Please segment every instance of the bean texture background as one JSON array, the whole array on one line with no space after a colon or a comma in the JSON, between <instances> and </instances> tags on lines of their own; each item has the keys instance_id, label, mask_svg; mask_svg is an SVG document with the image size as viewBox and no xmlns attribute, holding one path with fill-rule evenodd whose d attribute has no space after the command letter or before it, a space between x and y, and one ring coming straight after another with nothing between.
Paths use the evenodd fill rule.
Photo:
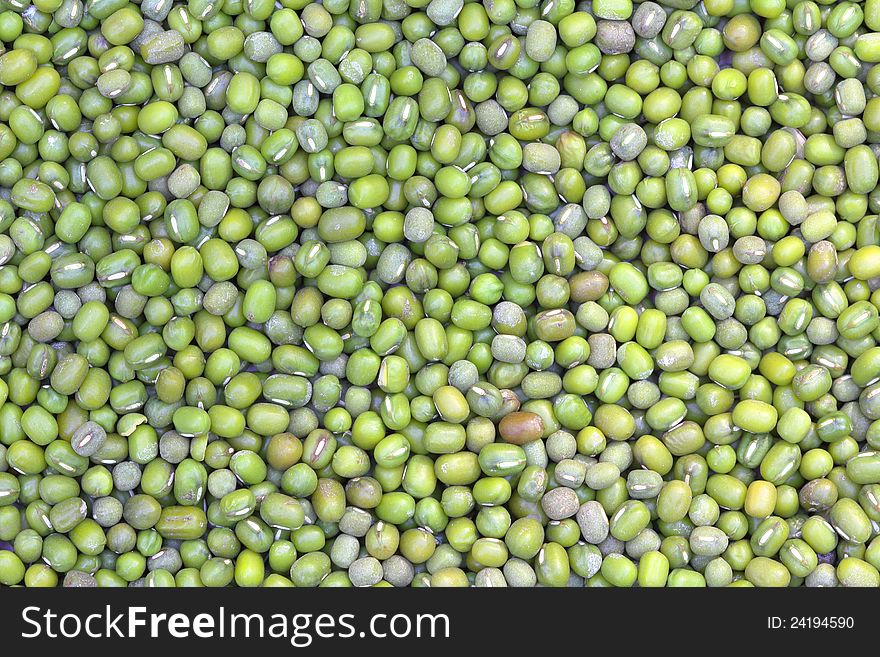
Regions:
<instances>
[{"instance_id":1,"label":"bean texture background","mask_svg":"<svg viewBox=\"0 0 880 657\"><path fill-rule=\"evenodd\" d=\"M818 0L145 0L0 0L0 586L296 586L532 587L880 586L880 1Z\"/></svg>"}]
</instances>

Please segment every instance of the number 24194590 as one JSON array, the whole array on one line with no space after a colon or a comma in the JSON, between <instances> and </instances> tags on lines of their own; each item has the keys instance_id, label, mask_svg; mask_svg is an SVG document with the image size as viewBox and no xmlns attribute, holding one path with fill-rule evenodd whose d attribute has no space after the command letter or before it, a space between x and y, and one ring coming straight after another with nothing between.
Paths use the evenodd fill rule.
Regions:
<instances>
[{"instance_id":1,"label":"number 24194590","mask_svg":"<svg viewBox=\"0 0 880 657\"><path fill-rule=\"evenodd\" d=\"M767 629L794 630L817 629L852 629L855 624L854 617L850 616L795 616L787 617L771 616L767 618Z\"/></svg>"}]
</instances>

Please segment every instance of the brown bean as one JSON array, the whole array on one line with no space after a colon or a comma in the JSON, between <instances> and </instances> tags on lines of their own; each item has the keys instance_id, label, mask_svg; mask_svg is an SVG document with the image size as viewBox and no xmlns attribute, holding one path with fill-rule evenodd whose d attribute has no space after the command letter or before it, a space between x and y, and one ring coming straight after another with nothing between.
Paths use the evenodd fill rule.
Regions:
<instances>
[{"instance_id":1,"label":"brown bean","mask_svg":"<svg viewBox=\"0 0 880 657\"><path fill-rule=\"evenodd\" d=\"M270 465L274 468L283 471L299 462L303 452L302 442L297 437L290 433L286 432L273 436L269 443L267 453L267 459Z\"/></svg>"},{"instance_id":2,"label":"brown bean","mask_svg":"<svg viewBox=\"0 0 880 657\"><path fill-rule=\"evenodd\" d=\"M595 301L608 291L609 283L608 279L602 272L596 271L584 271L576 274L569 279L571 300L576 303L584 303L588 301Z\"/></svg>"},{"instance_id":3,"label":"brown bean","mask_svg":"<svg viewBox=\"0 0 880 657\"><path fill-rule=\"evenodd\" d=\"M517 411L509 414L504 417L499 424L499 432L503 440L510 443L520 445L527 443L540 438L543 434L544 430L543 420L540 416L534 413L525 411Z\"/></svg>"}]
</instances>

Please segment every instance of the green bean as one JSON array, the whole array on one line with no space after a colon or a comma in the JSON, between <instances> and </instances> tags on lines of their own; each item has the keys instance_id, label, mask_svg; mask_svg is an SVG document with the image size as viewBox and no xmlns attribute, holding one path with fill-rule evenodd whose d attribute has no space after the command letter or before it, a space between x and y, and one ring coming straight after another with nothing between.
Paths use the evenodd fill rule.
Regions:
<instances>
[{"instance_id":1,"label":"green bean","mask_svg":"<svg viewBox=\"0 0 880 657\"><path fill-rule=\"evenodd\" d=\"M879 586L876 525L880 518L880 329L878 187L880 20L876 2L818 3L769 1L533 3L437 1L414 3L187 3L57 0L0 12L0 372L0 584L34 586L788 586Z\"/></svg>"}]
</instances>

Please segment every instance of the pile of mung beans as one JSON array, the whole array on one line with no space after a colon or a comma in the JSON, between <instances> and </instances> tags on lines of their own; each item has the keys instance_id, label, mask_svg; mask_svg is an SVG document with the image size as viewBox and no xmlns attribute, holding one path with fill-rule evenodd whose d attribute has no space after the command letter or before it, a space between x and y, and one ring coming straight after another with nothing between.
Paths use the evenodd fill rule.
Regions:
<instances>
[{"instance_id":1,"label":"pile of mung beans","mask_svg":"<svg viewBox=\"0 0 880 657\"><path fill-rule=\"evenodd\" d=\"M36 587L313 586L524 587L880 586L880 0L185 0L0 0L0 585Z\"/></svg>"}]
</instances>

